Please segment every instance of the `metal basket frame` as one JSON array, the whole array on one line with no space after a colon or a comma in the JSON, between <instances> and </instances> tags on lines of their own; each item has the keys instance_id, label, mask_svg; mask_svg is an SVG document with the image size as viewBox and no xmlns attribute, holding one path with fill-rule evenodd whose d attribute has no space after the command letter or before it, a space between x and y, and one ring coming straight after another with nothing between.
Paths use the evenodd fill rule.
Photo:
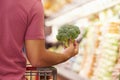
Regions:
<instances>
[{"instance_id":1,"label":"metal basket frame","mask_svg":"<svg viewBox=\"0 0 120 80\"><path fill-rule=\"evenodd\" d=\"M57 80L57 69L54 67L35 67L30 66L26 67L26 72L25 76L29 76L30 78L30 80L34 80L32 78L34 75L36 78L36 80L49 80L47 78L48 76L52 76L52 78L53 80Z\"/></svg>"}]
</instances>

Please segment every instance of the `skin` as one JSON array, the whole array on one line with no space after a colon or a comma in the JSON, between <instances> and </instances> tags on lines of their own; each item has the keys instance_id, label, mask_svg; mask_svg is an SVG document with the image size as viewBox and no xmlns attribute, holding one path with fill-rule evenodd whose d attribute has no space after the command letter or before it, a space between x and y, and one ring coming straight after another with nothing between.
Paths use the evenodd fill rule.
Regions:
<instances>
[{"instance_id":1,"label":"skin","mask_svg":"<svg viewBox=\"0 0 120 80\"><path fill-rule=\"evenodd\" d=\"M65 48L63 52L59 53L48 51L45 47L45 40L26 40L25 43L27 57L30 62L32 66L37 67L46 67L51 66L64 62L74 56L78 53L78 44L77 42L73 43L76 45L74 46L71 40L69 43L70 44L68 48Z\"/></svg>"}]
</instances>

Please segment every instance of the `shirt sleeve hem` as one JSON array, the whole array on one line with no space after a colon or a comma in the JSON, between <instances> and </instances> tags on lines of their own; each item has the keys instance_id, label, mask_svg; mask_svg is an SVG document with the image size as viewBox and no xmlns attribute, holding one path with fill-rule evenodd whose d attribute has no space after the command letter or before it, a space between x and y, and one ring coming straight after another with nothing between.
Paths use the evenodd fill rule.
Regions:
<instances>
[{"instance_id":1,"label":"shirt sleeve hem","mask_svg":"<svg viewBox=\"0 0 120 80\"><path fill-rule=\"evenodd\" d=\"M35 36L37 37L33 36L35 37L26 37L25 40L32 40L41 39L45 39L45 37Z\"/></svg>"}]
</instances>

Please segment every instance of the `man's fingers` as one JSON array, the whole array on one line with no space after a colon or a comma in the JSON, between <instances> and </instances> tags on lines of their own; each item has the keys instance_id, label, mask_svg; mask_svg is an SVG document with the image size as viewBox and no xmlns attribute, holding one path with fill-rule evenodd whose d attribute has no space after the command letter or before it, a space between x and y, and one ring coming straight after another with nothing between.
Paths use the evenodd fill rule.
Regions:
<instances>
[{"instance_id":1,"label":"man's fingers","mask_svg":"<svg viewBox=\"0 0 120 80\"><path fill-rule=\"evenodd\" d=\"M78 46L78 42L76 41L74 41L74 45L77 49Z\"/></svg>"},{"instance_id":2,"label":"man's fingers","mask_svg":"<svg viewBox=\"0 0 120 80\"><path fill-rule=\"evenodd\" d=\"M75 50L76 55L77 54L79 49L79 45L77 41L74 42Z\"/></svg>"}]
</instances>

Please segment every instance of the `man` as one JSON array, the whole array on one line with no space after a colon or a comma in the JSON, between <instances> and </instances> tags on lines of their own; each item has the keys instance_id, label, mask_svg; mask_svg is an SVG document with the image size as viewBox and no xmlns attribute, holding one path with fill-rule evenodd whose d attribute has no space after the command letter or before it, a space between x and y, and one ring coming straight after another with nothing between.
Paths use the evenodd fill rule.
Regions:
<instances>
[{"instance_id":1,"label":"man","mask_svg":"<svg viewBox=\"0 0 120 80\"><path fill-rule=\"evenodd\" d=\"M43 8L40 0L0 0L0 80L25 80L24 74L26 69L26 60L22 51L23 45L25 45L26 49L27 57L31 64L36 67L42 67L55 65L65 61L77 54L78 50L78 44L76 43L77 46L75 47L74 48L73 43L70 42L70 46L63 51L63 54L52 52L49 51L45 49L45 45L44 26L44 17Z\"/></svg>"}]
</instances>

